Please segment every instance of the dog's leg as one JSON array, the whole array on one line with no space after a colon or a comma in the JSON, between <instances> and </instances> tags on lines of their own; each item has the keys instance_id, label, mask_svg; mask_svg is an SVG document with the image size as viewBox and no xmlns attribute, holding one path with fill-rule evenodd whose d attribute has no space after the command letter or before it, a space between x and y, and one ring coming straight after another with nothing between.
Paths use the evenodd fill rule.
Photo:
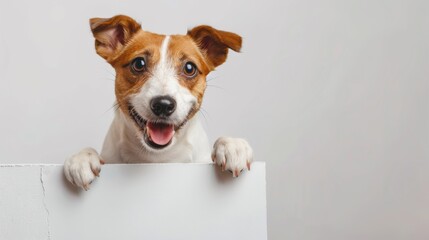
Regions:
<instances>
[{"instance_id":1,"label":"dog's leg","mask_svg":"<svg viewBox=\"0 0 429 240\"><path fill-rule=\"evenodd\" d=\"M233 177L238 177L242 171L246 168L250 171L250 166L253 160L253 153L252 149L246 140L238 138L220 137L215 143L213 148L212 155L212 159L217 165L221 166L223 171L228 170L233 173Z\"/></svg>"},{"instance_id":2,"label":"dog's leg","mask_svg":"<svg viewBox=\"0 0 429 240\"><path fill-rule=\"evenodd\" d=\"M86 190L88 190L90 185L97 175L98 178L101 169L101 165L105 163L101 160L98 153L94 149L90 148L85 148L65 161L64 166L64 172L67 179L69 181L73 184Z\"/></svg>"}]
</instances>

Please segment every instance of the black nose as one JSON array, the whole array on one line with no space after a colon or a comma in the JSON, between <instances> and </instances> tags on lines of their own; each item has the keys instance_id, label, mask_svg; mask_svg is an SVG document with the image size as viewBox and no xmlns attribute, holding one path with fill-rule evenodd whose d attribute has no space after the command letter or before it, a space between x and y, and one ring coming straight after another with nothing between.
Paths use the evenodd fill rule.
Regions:
<instances>
[{"instance_id":1,"label":"black nose","mask_svg":"<svg viewBox=\"0 0 429 240\"><path fill-rule=\"evenodd\" d=\"M153 98L150 103L150 106L152 111L155 115L163 117L167 117L169 116L175 111L176 107L176 102L172 97L168 96L160 96Z\"/></svg>"}]
</instances>

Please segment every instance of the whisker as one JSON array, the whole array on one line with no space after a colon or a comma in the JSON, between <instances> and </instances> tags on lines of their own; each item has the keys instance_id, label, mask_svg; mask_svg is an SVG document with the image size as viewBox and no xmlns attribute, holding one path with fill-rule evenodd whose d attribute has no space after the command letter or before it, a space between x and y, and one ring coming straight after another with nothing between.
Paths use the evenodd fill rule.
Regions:
<instances>
[{"instance_id":1,"label":"whisker","mask_svg":"<svg viewBox=\"0 0 429 240\"><path fill-rule=\"evenodd\" d=\"M203 117L206 124L208 125L208 120L205 113L209 114L208 113L205 109L204 109L201 107L199 112Z\"/></svg>"},{"instance_id":2,"label":"whisker","mask_svg":"<svg viewBox=\"0 0 429 240\"><path fill-rule=\"evenodd\" d=\"M204 110L206 109L202 107L200 107L201 113L203 113L204 114L204 113L209 115L208 111ZM204 115L204 116L205 116L206 115Z\"/></svg>"},{"instance_id":3,"label":"whisker","mask_svg":"<svg viewBox=\"0 0 429 240\"><path fill-rule=\"evenodd\" d=\"M213 76L215 77L211 77L207 79L206 78L206 82L209 82L217 79L221 77L219 76Z\"/></svg>"},{"instance_id":4,"label":"whisker","mask_svg":"<svg viewBox=\"0 0 429 240\"><path fill-rule=\"evenodd\" d=\"M115 102L114 104L105 111L104 111L103 115L107 113L113 109L114 109L113 112L116 112L120 107L118 102Z\"/></svg>"},{"instance_id":5,"label":"whisker","mask_svg":"<svg viewBox=\"0 0 429 240\"><path fill-rule=\"evenodd\" d=\"M105 69L105 73L106 72L114 78L116 78L116 74L111 71L111 69Z\"/></svg>"},{"instance_id":6,"label":"whisker","mask_svg":"<svg viewBox=\"0 0 429 240\"><path fill-rule=\"evenodd\" d=\"M216 85L207 84L207 87L210 87L223 90L227 90L226 89L220 86Z\"/></svg>"}]
</instances>

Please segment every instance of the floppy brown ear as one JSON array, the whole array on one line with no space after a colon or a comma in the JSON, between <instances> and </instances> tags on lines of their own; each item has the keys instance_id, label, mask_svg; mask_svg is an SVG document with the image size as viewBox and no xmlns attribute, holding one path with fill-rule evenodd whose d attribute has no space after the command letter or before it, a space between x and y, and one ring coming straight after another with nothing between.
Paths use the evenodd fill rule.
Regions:
<instances>
[{"instance_id":1,"label":"floppy brown ear","mask_svg":"<svg viewBox=\"0 0 429 240\"><path fill-rule=\"evenodd\" d=\"M95 39L95 44L96 52L102 57L109 61L114 54L119 50L130 40L133 35L141 29L141 26L133 19L127 16L123 15L118 15L111 18L90 18L90 27L92 32Z\"/></svg>"},{"instance_id":2,"label":"floppy brown ear","mask_svg":"<svg viewBox=\"0 0 429 240\"><path fill-rule=\"evenodd\" d=\"M228 49L231 49L239 53L242 43L242 38L238 35L234 33L218 30L212 27L206 25L202 25L194 28L188 31L187 35L191 37L197 44L209 62L212 66L210 67L213 69L218 66L225 62L228 53Z\"/></svg>"}]
</instances>

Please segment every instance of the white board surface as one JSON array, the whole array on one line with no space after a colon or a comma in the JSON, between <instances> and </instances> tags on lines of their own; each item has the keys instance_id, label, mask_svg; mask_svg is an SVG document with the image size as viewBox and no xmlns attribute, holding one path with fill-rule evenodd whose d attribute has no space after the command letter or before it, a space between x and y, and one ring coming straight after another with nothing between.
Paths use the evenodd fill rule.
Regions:
<instances>
[{"instance_id":1,"label":"white board surface","mask_svg":"<svg viewBox=\"0 0 429 240\"><path fill-rule=\"evenodd\" d=\"M79 240L92 239L219 239L267 239L265 163L257 162L252 165L252 170L243 174L234 180L227 172L223 173L212 164L161 164L105 165L99 178L94 181L89 191L79 190L69 185L63 176L62 165L0 165L0 240L17 239L62 239Z\"/></svg>"}]
</instances>

